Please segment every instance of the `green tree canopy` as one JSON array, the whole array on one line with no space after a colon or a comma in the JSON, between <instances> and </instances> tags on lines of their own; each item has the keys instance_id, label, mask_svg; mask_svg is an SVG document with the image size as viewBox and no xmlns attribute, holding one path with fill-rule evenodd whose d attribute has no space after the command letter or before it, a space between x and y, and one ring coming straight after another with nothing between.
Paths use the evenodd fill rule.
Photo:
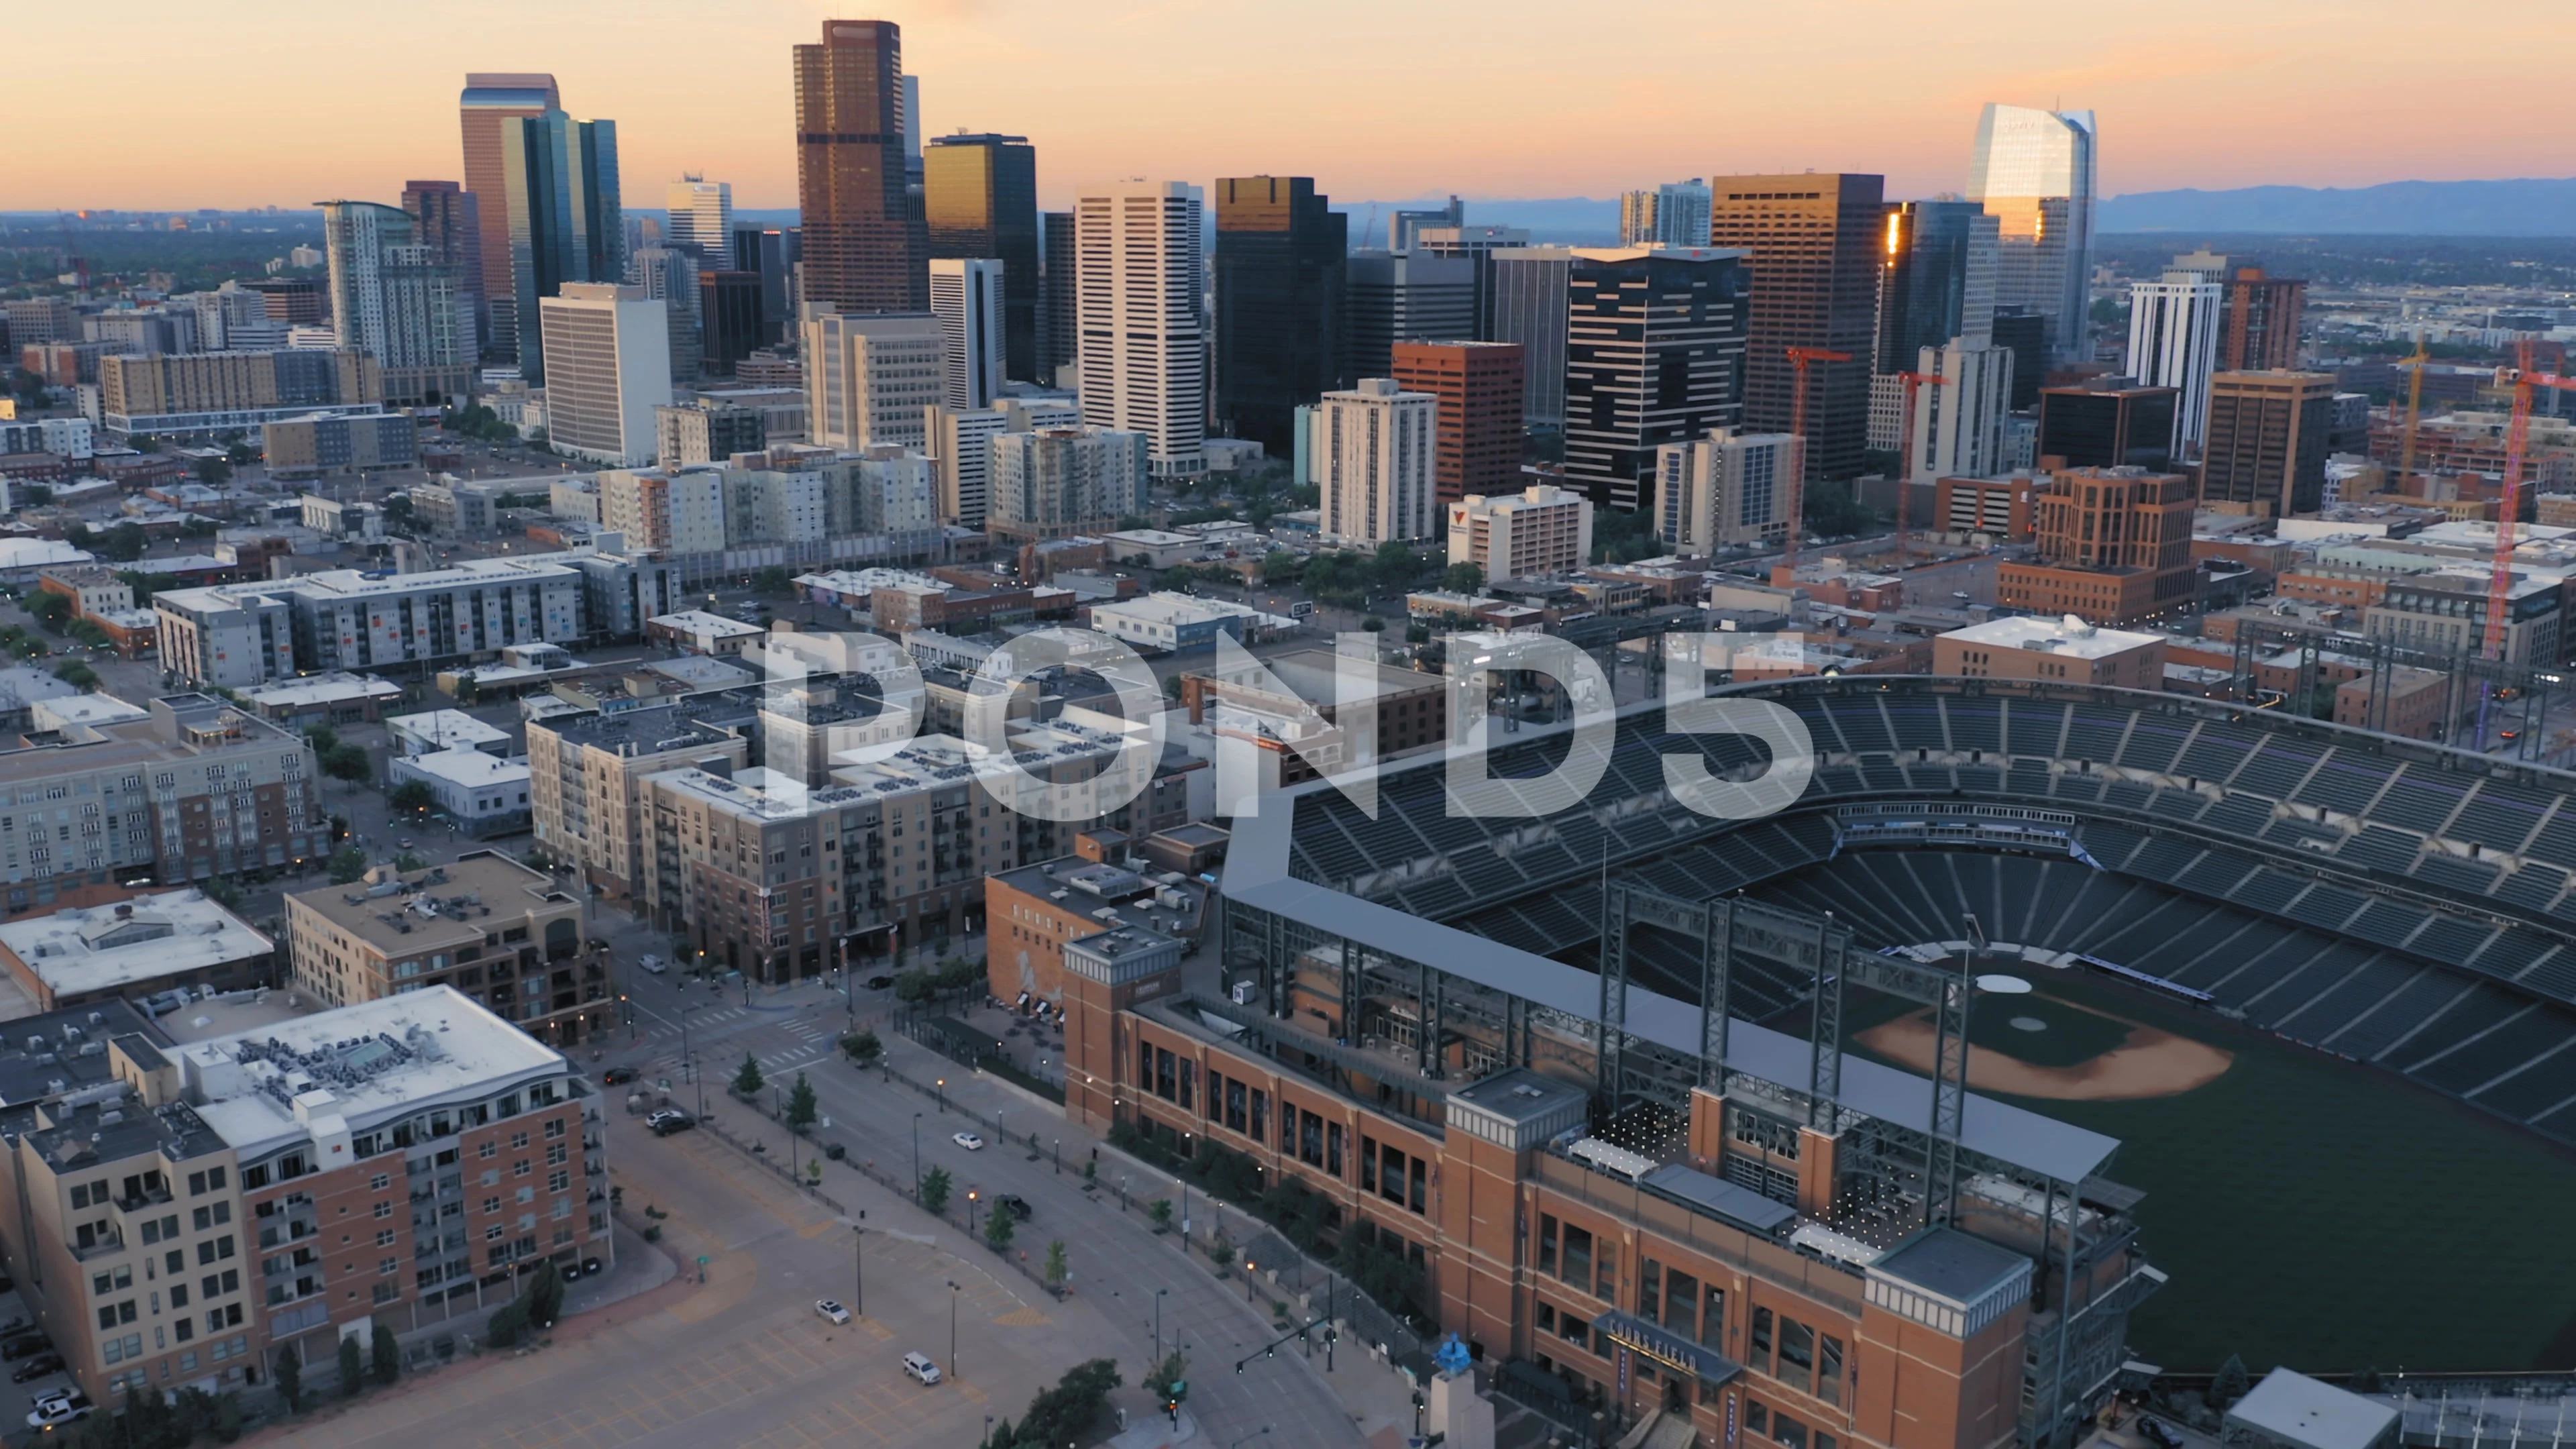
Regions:
<instances>
[{"instance_id":1,"label":"green tree canopy","mask_svg":"<svg viewBox=\"0 0 2576 1449\"><path fill-rule=\"evenodd\" d=\"M758 1093L766 1083L757 1056L747 1051L732 1083L733 1090L740 1095L747 1097Z\"/></svg>"},{"instance_id":2,"label":"green tree canopy","mask_svg":"<svg viewBox=\"0 0 2576 1449\"><path fill-rule=\"evenodd\" d=\"M934 1215L943 1213L953 1186L951 1176L944 1167L932 1167L921 1179L919 1192L921 1207Z\"/></svg>"}]
</instances>

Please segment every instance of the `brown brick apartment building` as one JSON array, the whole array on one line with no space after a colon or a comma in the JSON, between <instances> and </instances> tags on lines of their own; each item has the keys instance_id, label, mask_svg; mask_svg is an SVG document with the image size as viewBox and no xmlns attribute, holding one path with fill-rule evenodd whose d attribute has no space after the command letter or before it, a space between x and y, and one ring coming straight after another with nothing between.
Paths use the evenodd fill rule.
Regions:
<instances>
[{"instance_id":1,"label":"brown brick apartment building","mask_svg":"<svg viewBox=\"0 0 2576 1449\"><path fill-rule=\"evenodd\" d=\"M2196 572L2192 557L2193 493L2186 475L2120 467L2064 469L2033 490L2035 559L2005 562L1998 570L1997 599L2003 606L2051 616L2073 614L2096 624L2124 624L2170 612L2192 602Z\"/></svg>"}]
</instances>

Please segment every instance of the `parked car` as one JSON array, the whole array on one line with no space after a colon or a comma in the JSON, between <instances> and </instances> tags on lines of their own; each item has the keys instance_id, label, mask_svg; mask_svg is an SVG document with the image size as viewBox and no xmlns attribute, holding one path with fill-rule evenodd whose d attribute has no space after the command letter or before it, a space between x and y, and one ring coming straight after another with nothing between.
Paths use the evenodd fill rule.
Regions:
<instances>
[{"instance_id":1,"label":"parked car","mask_svg":"<svg viewBox=\"0 0 2576 1449\"><path fill-rule=\"evenodd\" d=\"M2164 1449L2183 1449L2183 1440L2174 1430L2153 1416L2141 1415L2137 1421L2138 1432Z\"/></svg>"},{"instance_id":2,"label":"parked car","mask_svg":"<svg viewBox=\"0 0 2576 1449\"><path fill-rule=\"evenodd\" d=\"M1033 1216L1033 1209L1025 1199L1015 1194L1003 1194L996 1197L995 1201L996 1209L1007 1212L1020 1222L1028 1222Z\"/></svg>"},{"instance_id":3,"label":"parked car","mask_svg":"<svg viewBox=\"0 0 2576 1449\"><path fill-rule=\"evenodd\" d=\"M903 1371L909 1376L924 1385L937 1385L942 1379L941 1371L935 1362L925 1355L917 1352L905 1354L902 1363Z\"/></svg>"},{"instance_id":4,"label":"parked car","mask_svg":"<svg viewBox=\"0 0 2576 1449\"><path fill-rule=\"evenodd\" d=\"M0 1361L12 1362L51 1350L52 1345L43 1335L32 1335L0 1343Z\"/></svg>"},{"instance_id":5,"label":"parked car","mask_svg":"<svg viewBox=\"0 0 2576 1449\"><path fill-rule=\"evenodd\" d=\"M961 1131L952 1135L952 1141L960 1147L970 1151L980 1151L986 1146L984 1139L977 1132Z\"/></svg>"},{"instance_id":6,"label":"parked car","mask_svg":"<svg viewBox=\"0 0 2576 1449\"><path fill-rule=\"evenodd\" d=\"M11 1376L12 1382L22 1384L62 1371L65 1365L61 1355L47 1351L25 1361Z\"/></svg>"},{"instance_id":7,"label":"parked car","mask_svg":"<svg viewBox=\"0 0 2576 1449\"><path fill-rule=\"evenodd\" d=\"M662 957L656 954L647 954L641 958L639 965L642 970L650 974L664 974L667 970L667 964Z\"/></svg>"},{"instance_id":8,"label":"parked car","mask_svg":"<svg viewBox=\"0 0 2576 1449\"><path fill-rule=\"evenodd\" d=\"M816 1300L814 1308L818 1316L837 1325L847 1324L851 1317L850 1311L837 1301L829 1299Z\"/></svg>"},{"instance_id":9,"label":"parked car","mask_svg":"<svg viewBox=\"0 0 2576 1449\"><path fill-rule=\"evenodd\" d=\"M650 1114L646 1120L647 1128L657 1135L667 1135L694 1127L694 1119L687 1113L678 1109L663 1109Z\"/></svg>"},{"instance_id":10,"label":"parked car","mask_svg":"<svg viewBox=\"0 0 2576 1449\"><path fill-rule=\"evenodd\" d=\"M613 1086L639 1080L641 1076L640 1069L632 1066L611 1067L603 1073L602 1079L604 1084Z\"/></svg>"},{"instance_id":11,"label":"parked car","mask_svg":"<svg viewBox=\"0 0 2576 1449\"><path fill-rule=\"evenodd\" d=\"M77 1422L88 1417L93 1409L92 1402L83 1394L67 1390L39 1398L26 1420L29 1427L49 1431L61 1425Z\"/></svg>"},{"instance_id":12,"label":"parked car","mask_svg":"<svg viewBox=\"0 0 2576 1449\"><path fill-rule=\"evenodd\" d=\"M868 977L864 984L869 990L882 990L891 988L894 983L894 978L890 975L880 975Z\"/></svg>"},{"instance_id":13,"label":"parked car","mask_svg":"<svg viewBox=\"0 0 2576 1449\"><path fill-rule=\"evenodd\" d=\"M847 1150L844 1144L836 1142L824 1145L824 1155L831 1160L838 1161L846 1157Z\"/></svg>"},{"instance_id":14,"label":"parked car","mask_svg":"<svg viewBox=\"0 0 2576 1449\"><path fill-rule=\"evenodd\" d=\"M603 1270L602 1260L595 1257L582 1259L580 1267L584 1276L595 1276Z\"/></svg>"}]
</instances>

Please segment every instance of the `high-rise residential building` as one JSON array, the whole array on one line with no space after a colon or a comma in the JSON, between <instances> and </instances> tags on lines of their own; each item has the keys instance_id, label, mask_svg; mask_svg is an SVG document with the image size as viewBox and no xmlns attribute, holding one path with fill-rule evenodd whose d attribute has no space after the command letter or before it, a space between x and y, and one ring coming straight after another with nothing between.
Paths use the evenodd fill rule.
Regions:
<instances>
[{"instance_id":1,"label":"high-rise residential building","mask_svg":"<svg viewBox=\"0 0 2576 1449\"><path fill-rule=\"evenodd\" d=\"M2188 605L2194 597L2196 566L2192 558L2193 495L2188 476L2133 467L2065 469L2033 488L2035 556L2002 563L1997 577L1997 601L2006 607L2044 616L2074 615L2094 625L2120 625L2166 614Z\"/></svg>"},{"instance_id":2,"label":"high-rise residential building","mask_svg":"<svg viewBox=\"0 0 2576 1449\"><path fill-rule=\"evenodd\" d=\"M943 344L942 405L952 409L989 409L1002 389L1006 351L1007 264L999 259L939 257L930 262L931 311L938 322Z\"/></svg>"},{"instance_id":3,"label":"high-rise residential building","mask_svg":"<svg viewBox=\"0 0 2576 1449\"><path fill-rule=\"evenodd\" d=\"M2159 281L2132 283L2127 372L2145 386L2176 388L2178 405L2172 446L2176 460L2197 458L2205 439L2211 386L2223 316L2222 287L2193 272L2167 271Z\"/></svg>"},{"instance_id":4,"label":"high-rise residential building","mask_svg":"<svg viewBox=\"0 0 2576 1449\"><path fill-rule=\"evenodd\" d=\"M1428 228L1458 228L1466 225L1464 203L1453 194L1443 207L1394 211L1390 216L1387 249L1391 252L1408 252L1415 249L1421 231Z\"/></svg>"},{"instance_id":5,"label":"high-rise residential building","mask_svg":"<svg viewBox=\"0 0 2576 1449\"><path fill-rule=\"evenodd\" d=\"M1363 251L1349 255L1345 272L1341 372L1347 378L1383 377L1391 371L1394 344L1405 341L1471 339L1475 330L1475 266L1470 259L1422 252L1398 253Z\"/></svg>"},{"instance_id":6,"label":"high-rise residential building","mask_svg":"<svg viewBox=\"0 0 2576 1449\"><path fill-rule=\"evenodd\" d=\"M1119 518L1142 511L1147 501L1152 439L1140 432L1091 427L996 433L990 437L991 479L986 528L995 535L1031 541L1113 530Z\"/></svg>"},{"instance_id":7,"label":"high-rise residential building","mask_svg":"<svg viewBox=\"0 0 2576 1449\"><path fill-rule=\"evenodd\" d=\"M1620 231L1623 246L1671 245L1702 246L1709 244L1712 219L1712 188L1698 177L1685 182L1663 184L1656 189L1622 193Z\"/></svg>"},{"instance_id":8,"label":"high-rise residential building","mask_svg":"<svg viewBox=\"0 0 2576 1449\"><path fill-rule=\"evenodd\" d=\"M886 21L825 20L820 43L794 46L796 125L803 251L803 301L829 303L853 311L917 312L928 308L927 224L912 202L899 25Z\"/></svg>"},{"instance_id":9,"label":"high-rise residential building","mask_svg":"<svg viewBox=\"0 0 2576 1449\"><path fill-rule=\"evenodd\" d=\"M1882 374L1912 370L1923 348L1940 348L1955 337L1981 344L1992 338L2000 224L1977 203L1957 200L1886 202L1875 371Z\"/></svg>"},{"instance_id":10,"label":"high-rise residential building","mask_svg":"<svg viewBox=\"0 0 2576 1449\"><path fill-rule=\"evenodd\" d=\"M1564 428L1566 477L1604 506L1633 510L1648 503L1657 447L1743 423L1749 293L1755 273L1743 248L1573 249L1567 285Z\"/></svg>"},{"instance_id":11,"label":"high-rise residential building","mask_svg":"<svg viewBox=\"0 0 2576 1449\"><path fill-rule=\"evenodd\" d=\"M1788 433L1744 434L1732 428L1715 428L1702 437L1662 444L1656 449L1654 506L1657 538L1671 551L1686 557L1707 556L1724 547L1775 543L1786 538L1790 525L1789 506L1802 440Z\"/></svg>"},{"instance_id":12,"label":"high-rise residential building","mask_svg":"<svg viewBox=\"0 0 2576 1449\"><path fill-rule=\"evenodd\" d=\"M711 469L678 472L640 469L602 472L598 478L601 527L624 534L629 548L652 550L660 554L685 556L718 553L728 544L723 472Z\"/></svg>"},{"instance_id":13,"label":"high-rise residential building","mask_svg":"<svg viewBox=\"0 0 2576 1449\"><path fill-rule=\"evenodd\" d=\"M494 300L495 330L499 331L505 309L514 329L508 354L531 385L542 382L544 362L538 304L569 282L615 283L625 278L626 264L614 121L577 121L560 110L548 109L534 115L506 115L496 122L501 144L501 180L494 202L484 207L487 218L496 204L502 212L508 241L509 308Z\"/></svg>"},{"instance_id":14,"label":"high-rise residential building","mask_svg":"<svg viewBox=\"0 0 2576 1449\"><path fill-rule=\"evenodd\" d=\"M714 376L731 376L739 363L764 344L762 278L755 272L721 270L700 272L697 314L701 351L701 371Z\"/></svg>"},{"instance_id":15,"label":"high-rise residential building","mask_svg":"<svg viewBox=\"0 0 2576 1449\"><path fill-rule=\"evenodd\" d=\"M2005 454L2005 430L2015 358L2011 350L1961 339L1921 350L1914 370L1943 378L1945 383L1917 387L1905 478L1925 481L1948 476L1981 477L2007 471L2011 465Z\"/></svg>"},{"instance_id":16,"label":"high-rise residential building","mask_svg":"<svg viewBox=\"0 0 2576 1449\"><path fill-rule=\"evenodd\" d=\"M2113 385L2043 388L2039 394L2039 428L2034 450L2036 459L2057 458L2069 466L2099 468L2134 466L2161 471L2171 465L2178 394L2173 388L2139 387L2130 379L2117 379Z\"/></svg>"},{"instance_id":17,"label":"high-rise residential building","mask_svg":"<svg viewBox=\"0 0 2576 1449\"><path fill-rule=\"evenodd\" d=\"M1422 228L1416 232L1415 250L1427 255L1468 260L1474 270L1474 339L1497 340L1494 333L1496 303L1494 254L1501 249L1526 247L1530 241L1527 229L1498 226Z\"/></svg>"},{"instance_id":18,"label":"high-rise residential building","mask_svg":"<svg viewBox=\"0 0 2576 1449\"><path fill-rule=\"evenodd\" d=\"M1328 537L1366 545L1431 538L1441 516L1433 478L1435 397L1405 390L1390 377L1365 378L1353 389L1324 393L1314 418L1316 469L1320 486L1321 532Z\"/></svg>"},{"instance_id":19,"label":"high-rise residential building","mask_svg":"<svg viewBox=\"0 0 2576 1449\"><path fill-rule=\"evenodd\" d=\"M802 329L809 439L817 445L854 451L878 442L918 449L925 444L924 409L943 403L945 347L939 319L929 312L841 314L828 303L807 303Z\"/></svg>"},{"instance_id":20,"label":"high-rise residential building","mask_svg":"<svg viewBox=\"0 0 2576 1449\"><path fill-rule=\"evenodd\" d=\"M1040 278L1039 359L1035 380L1046 385L1057 385L1059 371L1078 362L1080 337L1077 316L1077 230L1072 212L1045 212L1041 218L1042 273Z\"/></svg>"},{"instance_id":21,"label":"high-rise residential building","mask_svg":"<svg viewBox=\"0 0 2576 1449\"><path fill-rule=\"evenodd\" d=\"M694 381L699 374L703 348L700 319L700 266L695 254L673 247L653 246L637 251L632 259L632 284L664 309L672 380L678 382Z\"/></svg>"},{"instance_id":22,"label":"high-rise residential building","mask_svg":"<svg viewBox=\"0 0 2576 1449\"><path fill-rule=\"evenodd\" d=\"M1225 177L1215 181L1214 334L1213 380L1217 425L1228 435L1260 442L1273 456L1291 449L1294 412L1338 384L1348 219L1305 177Z\"/></svg>"},{"instance_id":23,"label":"high-rise residential building","mask_svg":"<svg viewBox=\"0 0 2576 1449\"><path fill-rule=\"evenodd\" d=\"M377 358L388 402L435 406L469 392L473 374L470 300L460 299L458 267L437 259L434 249L418 242L415 220L403 209L364 202L322 202L335 338L341 348L362 350Z\"/></svg>"},{"instance_id":24,"label":"high-rise residential building","mask_svg":"<svg viewBox=\"0 0 2576 1449\"><path fill-rule=\"evenodd\" d=\"M165 438L190 438L233 431L255 432L268 422L300 416L322 408L369 413L382 411L384 392L379 366L371 354L356 349L296 350L168 355L105 356L99 359L99 425L119 439L144 434Z\"/></svg>"},{"instance_id":25,"label":"high-rise residential building","mask_svg":"<svg viewBox=\"0 0 2576 1449\"><path fill-rule=\"evenodd\" d=\"M2225 321L2217 366L2221 371L2295 370L2300 364L2300 344L2307 281L2269 276L2259 267L2243 267L2222 283L2225 291Z\"/></svg>"},{"instance_id":26,"label":"high-rise residential building","mask_svg":"<svg viewBox=\"0 0 2576 1449\"><path fill-rule=\"evenodd\" d=\"M1080 393L1086 425L1142 433L1149 439L1152 472L1157 477L1191 477L1203 472L1208 353L1203 307L1205 280L1202 188L1183 182L1124 181L1081 187L1076 206Z\"/></svg>"},{"instance_id":27,"label":"high-rise residential building","mask_svg":"<svg viewBox=\"0 0 2576 1449\"><path fill-rule=\"evenodd\" d=\"M1581 495L1549 484L1533 484L1516 493L1493 496L1474 494L1447 503L1447 562L1476 564L1487 581L1541 578L1577 570L1590 561L1594 505Z\"/></svg>"},{"instance_id":28,"label":"high-rise residential building","mask_svg":"<svg viewBox=\"0 0 2576 1449\"><path fill-rule=\"evenodd\" d=\"M2275 518L2316 512L2322 504L2337 381L2332 373L2281 370L2219 372L2213 380L2207 443L2202 456L2200 503Z\"/></svg>"},{"instance_id":29,"label":"high-rise residential building","mask_svg":"<svg viewBox=\"0 0 2576 1449\"><path fill-rule=\"evenodd\" d=\"M1519 344L1475 341L1409 341L1394 345L1392 378L1406 391L1429 394L1436 399L1434 468L1435 496L1445 504L1472 494L1498 496L1511 490L1518 477L1522 453L1525 350Z\"/></svg>"},{"instance_id":30,"label":"high-rise residential building","mask_svg":"<svg viewBox=\"0 0 2576 1449\"><path fill-rule=\"evenodd\" d=\"M1524 349L1525 377L1524 422L1532 428L1561 429L1566 423L1566 376L1569 281L1576 254L1570 248L1500 248L1488 254L1492 292L1491 340L1516 343Z\"/></svg>"},{"instance_id":31,"label":"high-rise residential building","mask_svg":"<svg viewBox=\"0 0 2576 1449\"><path fill-rule=\"evenodd\" d=\"M479 198L456 181L414 180L405 182L400 204L414 223L414 241L430 249L431 260L457 268L458 305L467 315L458 333L469 364L480 358L489 325L484 275Z\"/></svg>"},{"instance_id":32,"label":"high-rise residential building","mask_svg":"<svg viewBox=\"0 0 2576 1449\"><path fill-rule=\"evenodd\" d=\"M464 190L475 198L484 355L501 358L514 357L518 339L512 257L512 209L508 196L504 120L542 116L560 107L555 78L543 73L469 73L460 97Z\"/></svg>"},{"instance_id":33,"label":"high-rise residential building","mask_svg":"<svg viewBox=\"0 0 2576 1449\"><path fill-rule=\"evenodd\" d=\"M538 309L552 368L548 378L546 413L550 444L559 451L618 466L633 467L651 463L659 450L654 408L671 402L668 310L641 289L613 283L567 283L556 296L543 299Z\"/></svg>"},{"instance_id":34,"label":"high-rise residential building","mask_svg":"<svg viewBox=\"0 0 2576 1449\"><path fill-rule=\"evenodd\" d=\"M700 175L686 174L666 186L666 242L695 256L702 270L734 270L732 255L732 196L729 182L708 182Z\"/></svg>"},{"instance_id":35,"label":"high-rise residential building","mask_svg":"<svg viewBox=\"0 0 2576 1449\"><path fill-rule=\"evenodd\" d=\"M927 449L935 467L938 522L979 529L985 526L990 509L992 462L990 440L997 434L1080 427L1080 407L1068 398L1005 398L993 407L967 410L933 407L926 417Z\"/></svg>"},{"instance_id":36,"label":"high-rise residential building","mask_svg":"<svg viewBox=\"0 0 2576 1449\"><path fill-rule=\"evenodd\" d=\"M1787 355L1790 348L1824 349L1847 354L1852 362L1813 361L1804 371L1806 463L1810 479L1854 477L1864 464L1869 414L1871 358L1875 348L1880 264L1884 230L1883 178L1874 175L1801 173L1712 177L1711 245L1749 250L1752 281L1743 403L1745 427L1762 431L1793 431L1800 374Z\"/></svg>"},{"instance_id":37,"label":"high-rise residential building","mask_svg":"<svg viewBox=\"0 0 2576 1449\"><path fill-rule=\"evenodd\" d=\"M2062 112L1989 102L1982 111L1976 134L1967 195L2000 221L1998 305L2030 307L2049 319L2049 345L2055 360L2089 361L2089 316L2098 136L2091 111Z\"/></svg>"},{"instance_id":38,"label":"high-rise residential building","mask_svg":"<svg viewBox=\"0 0 2576 1449\"><path fill-rule=\"evenodd\" d=\"M992 258L1002 262L1001 374L1016 381L1053 381L1039 373L1038 324L1042 279L1033 147L1021 136L963 133L931 138L921 157L930 258Z\"/></svg>"}]
</instances>

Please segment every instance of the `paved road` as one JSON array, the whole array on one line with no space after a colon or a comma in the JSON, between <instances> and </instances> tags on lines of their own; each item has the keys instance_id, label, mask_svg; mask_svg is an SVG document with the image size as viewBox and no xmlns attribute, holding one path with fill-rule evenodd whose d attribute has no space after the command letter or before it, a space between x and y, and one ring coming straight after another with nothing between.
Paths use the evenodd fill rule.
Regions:
<instances>
[{"instance_id":1,"label":"paved road","mask_svg":"<svg viewBox=\"0 0 2576 1449\"><path fill-rule=\"evenodd\" d=\"M745 1052L759 1059L772 1087L786 1089L801 1070L815 1087L822 1118L811 1139L843 1144L853 1161L871 1161L902 1180L913 1176L916 1129L920 1171L945 1166L959 1196L1018 1194L1035 1209L1013 1249L1040 1263L1051 1240L1067 1242L1076 1298L1109 1315L1124 1337L1123 1361L1142 1363L1153 1354L1156 1290L1162 1290L1162 1341L1179 1344L1192 1360L1193 1412L1220 1442L1274 1424L1298 1423L1305 1444L1360 1443L1357 1430L1336 1437L1328 1426L1352 1422L1332 1389L1287 1347L1236 1377L1231 1364L1278 1337L1265 1310L1275 1291L1263 1285L1259 1314L1247 1305L1243 1281L1221 1283L1118 1204L1115 1157L1104 1163L1101 1191L1083 1193L1080 1171L1093 1139L1065 1128L1061 1113L881 1032L915 1075L946 1074L956 1095L1000 1122L1015 1141L970 1152L950 1137L970 1127L992 1140L996 1134L901 1085L847 1065L835 1045L849 1018L838 993L811 986L780 993L753 991L753 1006L695 987L671 995L695 1000L684 1048L674 999L657 993L641 1001L634 1045L609 1045L605 1062L640 1065L648 1083L667 1076L673 1102L694 1108L697 1089L685 1070L692 1059L705 1071L708 1106L728 1129L762 1138L773 1153L787 1148L784 1130L723 1094ZM1336 1354L1339 1379L1375 1428L1410 1417L1392 1375L1354 1354ZM1170 1182L1129 1170L1131 1201L1182 1195ZM825 1191L845 1199L864 1179L849 1167L827 1163ZM1048 1149L1033 1160L1020 1133L1039 1131ZM862 991L858 1003L862 1022L884 1017Z\"/></svg>"}]
</instances>

